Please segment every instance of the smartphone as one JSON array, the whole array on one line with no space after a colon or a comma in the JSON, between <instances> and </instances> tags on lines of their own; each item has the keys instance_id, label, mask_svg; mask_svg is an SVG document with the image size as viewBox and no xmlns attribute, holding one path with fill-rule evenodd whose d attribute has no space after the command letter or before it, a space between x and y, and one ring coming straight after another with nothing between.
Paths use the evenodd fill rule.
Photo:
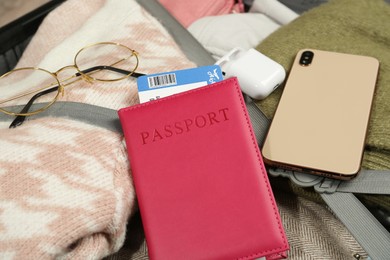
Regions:
<instances>
[{"instance_id":1,"label":"smartphone","mask_svg":"<svg viewBox=\"0 0 390 260\"><path fill-rule=\"evenodd\" d=\"M266 164L284 169L325 176L331 178L346 180L351 179L356 176L360 169L365 144L365 140L379 67L379 61L372 57L340 53L311 49L306 49L298 52L291 69L280 100L266 137L262 150Z\"/></svg>"}]
</instances>

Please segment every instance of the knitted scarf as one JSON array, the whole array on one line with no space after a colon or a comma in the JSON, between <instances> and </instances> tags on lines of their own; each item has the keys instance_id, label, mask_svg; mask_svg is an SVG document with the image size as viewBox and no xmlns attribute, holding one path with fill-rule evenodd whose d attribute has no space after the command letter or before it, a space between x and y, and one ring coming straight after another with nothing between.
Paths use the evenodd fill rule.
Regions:
<instances>
[{"instance_id":1,"label":"knitted scarf","mask_svg":"<svg viewBox=\"0 0 390 260\"><path fill-rule=\"evenodd\" d=\"M70 119L48 117L36 118L32 116L22 125L14 129L7 129L13 118L0 122L0 259L100 259L117 251L122 247L125 239L127 221L135 210L135 192L132 184L130 167L122 134ZM74 55L83 46L97 42L110 41L123 44L139 53L140 64L137 72L149 73L173 70L181 68L194 67L187 59L162 25L134 1L100 0L91 0L85 1L69 0L48 15L22 56L17 67L35 66L54 71L64 66L72 64ZM60 101L74 101L114 109L129 106L138 102L136 81L133 77L119 82L93 82L79 81L66 87L64 96L60 96Z\"/></svg>"}]
</instances>

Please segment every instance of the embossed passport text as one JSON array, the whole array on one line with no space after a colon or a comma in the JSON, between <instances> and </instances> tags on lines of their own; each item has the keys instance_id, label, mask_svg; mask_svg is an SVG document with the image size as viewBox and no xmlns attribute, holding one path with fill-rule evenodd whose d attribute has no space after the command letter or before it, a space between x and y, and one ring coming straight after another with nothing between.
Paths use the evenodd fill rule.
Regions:
<instances>
[{"instance_id":1,"label":"embossed passport text","mask_svg":"<svg viewBox=\"0 0 390 260\"><path fill-rule=\"evenodd\" d=\"M254 259L262 257L269 259L277 259L285 257L288 244L263 163L237 79L232 78L203 87L123 109L118 112L125 137L135 187L143 224L150 259Z\"/></svg>"}]
</instances>

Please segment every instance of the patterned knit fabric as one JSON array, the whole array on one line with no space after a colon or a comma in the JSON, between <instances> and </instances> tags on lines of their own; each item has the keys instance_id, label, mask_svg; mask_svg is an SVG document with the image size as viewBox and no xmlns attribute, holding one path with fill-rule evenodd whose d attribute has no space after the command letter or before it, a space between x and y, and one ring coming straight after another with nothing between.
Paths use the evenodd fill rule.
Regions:
<instances>
[{"instance_id":1,"label":"patterned knit fabric","mask_svg":"<svg viewBox=\"0 0 390 260\"><path fill-rule=\"evenodd\" d=\"M0 122L0 259L100 259L119 250L124 243L128 218L132 215L135 209L135 194L131 179L131 174L122 134L113 132L80 122L64 118L31 118L20 127L8 129L11 118L6 122ZM73 63L73 57L80 48L88 44L103 41L111 41L121 43L137 51L140 59L139 72L148 73L165 71L195 66L188 61L162 25L139 6L135 1L99 0L80 1L76 0L69 0L49 15L44 22L21 58L18 67L37 66L53 71ZM138 102L135 79L127 79L120 82L106 83L80 81L65 88L65 93L59 100L81 102L116 109L128 106Z\"/></svg>"},{"instance_id":2,"label":"patterned knit fabric","mask_svg":"<svg viewBox=\"0 0 390 260\"><path fill-rule=\"evenodd\" d=\"M141 223L136 212L135 194L131 179L131 172L122 135L84 123L64 118L31 118L17 129L7 129L12 117L6 122L0 122L0 259L100 259L119 250L111 259L148 259L146 244L142 235ZM133 0L68 0L47 17L24 54L18 66L39 66L54 71L61 67L72 63L74 54L84 45L101 41L112 41L122 43L139 52L140 60L139 72L149 73L194 67L186 58L160 23L145 11ZM367 256L347 230L332 214L317 195L294 187L287 180L270 178L291 247L288 259L353 259L353 254L358 253ZM76 101L116 109L138 103L134 78L114 83L87 83L81 81L66 88L61 101ZM274 40L272 46L288 47Z\"/></svg>"}]
</instances>

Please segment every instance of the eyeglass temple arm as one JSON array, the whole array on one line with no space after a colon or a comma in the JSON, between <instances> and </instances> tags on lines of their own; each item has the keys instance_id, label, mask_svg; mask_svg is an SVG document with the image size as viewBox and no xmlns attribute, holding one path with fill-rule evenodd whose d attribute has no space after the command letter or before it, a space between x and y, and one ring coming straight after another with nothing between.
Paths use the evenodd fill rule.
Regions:
<instances>
[{"instance_id":1,"label":"eyeglass temple arm","mask_svg":"<svg viewBox=\"0 0 390 260\"><path fill-rule=\"evenodd\" d=\"M133 72L117 68L109 66L95 66L84 70L75 74L76 76L80 76L83 74L89 73L98 70L108 70L113 71L126 75L130 74L131 77L137 78L146 74L141 73Z\"/></svg>"},{"instance_id":2,"label":"eyeglass temple arm","mask_svg":"<svg viewBox=\"0 0 390 260\"><path fill-rule=\"evenodd\" d=\"M20 112L21 113L28 113L29 110L35 101L37 99L40 97L58 90L58 88L60 87L56 86L55 87L45 90L34 95L29 101L23 108ZM26 117L27 116L23 116L19 115L20 116L16 116L16 117L12 122L9 127L10 128L14 128L21 125L24 121Z\"/></svg>"},{"instance_id":3,"label":"eyeglass temple arm","mask_svg":"<svg viewBox=\"0 0 390 260\"><path fill-rule=\"evenodd\" d=\"M36 99L42 96L58 90L58 86L55 86L55 87L45 90L34 95L20 112L21 113L28 113L29 110ZM114 71L125 75L130 73L132 72L113 67L109 66L96 66L82 71L75 74L77 76L81 76L82 73L87 73L92 72L96 70L105 70L103 69ZM21 125L25 121L26 117L26 116L19 115L13 120L9 127L10 128L14 128ZM133 72L130 76L137 78L146 74L141 73Z\"/></svg>"}]
</instances>

